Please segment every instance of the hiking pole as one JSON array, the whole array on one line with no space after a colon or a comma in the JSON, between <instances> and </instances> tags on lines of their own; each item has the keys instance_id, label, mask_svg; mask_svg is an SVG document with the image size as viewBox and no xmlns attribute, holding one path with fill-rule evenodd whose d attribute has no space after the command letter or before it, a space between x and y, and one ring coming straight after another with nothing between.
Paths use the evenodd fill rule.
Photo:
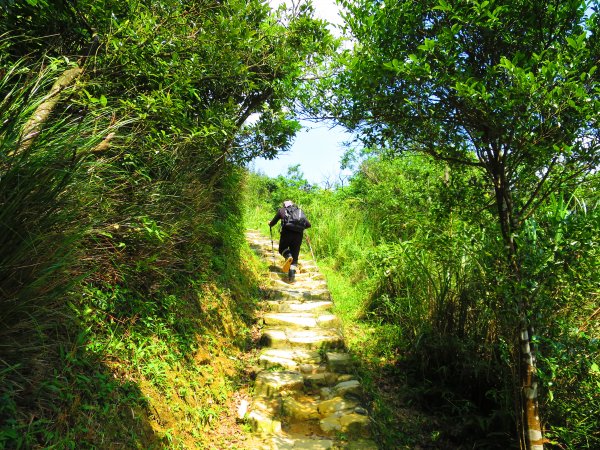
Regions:
<instances>
[{"instance_id":1,"label":"hiking pole","mask_svg":"<svg viewBox=\"0 0 600 450\"><path fill-rule=\"evenodd\" d=\"M273 261L273 265L275 265L275 256L274 247L273 238L272 227L270 226L269 225L270 229L270 233L272 248Z\"/></svg>"},{"instance_id":2,"label":"hiking pole","mask_svg":"<svg viewBox=\"0 0 600 450\"><path fill-rule=\"evenodd\" d=\"M304 234L308 245L314 262L316 263L316 259L312 248L308 234L308 233L304 232L306 233Z\"/></svg>"}]
</instances>

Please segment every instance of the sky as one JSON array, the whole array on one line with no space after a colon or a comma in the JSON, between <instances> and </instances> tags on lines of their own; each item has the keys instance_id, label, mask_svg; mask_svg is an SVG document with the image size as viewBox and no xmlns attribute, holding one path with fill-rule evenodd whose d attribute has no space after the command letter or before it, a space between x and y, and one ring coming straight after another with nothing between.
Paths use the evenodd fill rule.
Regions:
<instances>
[{"instance_id":1,"label":"sky","mask_svg":"<svg viewBox=\"0 0 600 450\"><path fill-rule=\"evenodd\" d=\"M271 161L260 158L255 159L250 165L252 170L274 177L286 174L288 167L298 164L306 179L312 184L319 184L325 186L336 182L338 183L351 173L347 170L343 172L340 168L340 160L345 151L344 142L350 141L352 136L339 127L331 128L331 123L318 124L306 122L301 122L305 128L299 132L289 151L279 155L277 159ZM342 20L338 13L339 9L334 0L312 0L316 16L333 24L341 24ZM271 0L270 4L274 8L287 1L283 0ZM339 35L333 27L332 33Z\"/></svg>"},{"instance_id":2,"label":"sky","mask_svg":"<svg viewBox=\"0 0 600 450\"><path fill-rule=\"evenodd\" d=\"M345 151L344 142L351 140L352 136L339 127L329 129L328 124L318 124L301 122L305 128L298 133L289 151L282 153L274 160L269 161L262 158L255 159L250 165L251 170L273 177L286 174L288 167L299 164L305 179L312 184L318 184L326 187L335 183L339 183L344 180L350 175L350 171L340 169L340 160Z\"/></svg>"}]
</instances>

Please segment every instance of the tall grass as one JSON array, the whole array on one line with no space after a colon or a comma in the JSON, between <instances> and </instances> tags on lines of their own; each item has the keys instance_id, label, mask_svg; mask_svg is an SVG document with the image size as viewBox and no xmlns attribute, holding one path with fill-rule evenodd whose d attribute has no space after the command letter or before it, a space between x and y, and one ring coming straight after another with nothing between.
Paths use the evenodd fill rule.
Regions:
<instances>
[{"instance_id":1,"label":"tall grass","mask_svg":"<svg viewBox=\"0 0 600 450\"><path fill-rule=\"evenodd\" d=\"M23 127L39 106L46 101L48 91L57 76L65 70L65 65L54 61L35 67L20 60L3 73L0 88L3 98L0 104L0 115L4 118L0 126L0 271L0 398L0 417L10 423L19 416L15 412L26 403L29 414L43 415L57 399L57 393L42 389L44 381L50 377L57 362L66 324L65 296L77 281L78 274L72 270L81 255L80 241L86 230L76 210L76 182L82 178L82 164L91 152L112 128L102 111L87 112L81 109L70 112L63 104L25 150L19 151ZM63 95L70 96L68 89Z\"/></svg>"},{"instance_id":2,"label":"tall grass","mask_svg":"<svg viewBox=\"0 0 600 450\"><path fill-rule=\"evenodd\" d=\"M257 153L271 154L286 145L297 126L287 118L304 64L333 46L323 24L310 21L311 10L298 11L282 24L262 2L84 2L75 6L33 1L1 5L0 34L11 40L0 41L1 110L0 139L0 277L0 375L0 446L16 447L155 448L201 445L209 440L205 434L222 411L237 376L229 357L248 345L256 288L244 245L239 196L241 182L237 164ZM21 130L62 72L77 60L76 84L63 90L34 129L41 131L30 146L19 144ZM264 112L262 121L246 128L243 121L254 112ZM27 62L15 62L17 55L28 55Z\"/></svg>"},{"instance_id":3,"label":"tall grass","mask_svg":"<svg viewBox=\"0 0 600 450\"><path fill-rule=\"evenodd\" d=\"M334 268L341 268L345 266L351 266L360 260L365 248L373 248L374 240L371 229L365 222L357 204L350 199L344 200L330 192L324 191L306 206L310 212L314 225L312 232L314 245L317 256L327 258L333 258Z\"/></svg>"},{"instance_id":4,"label":"tall grass","mask_svg":"<svg viewBox=\"0 0 600 450\"><path fill-rule=\"evenodd\" d=\"M383 446L406 439L406 434L392 425L400 419L386 403L401 411L409 400L426 414L435 415L441 426L427 437L413 430L422 443L435 446L472 445L483 448L504 448L514 445L514 396L516 368L512 366L515 335L512 298L506 288L510 274L504 272L502 244L484 199L476 197L472 188L478 184L475 172L452 172L418 156L390 161L374 159L365 162L348 187L331 192L318 189L293 191L299 180L257 178L255 185L271 187L260 192L254 202L266 202L284 195L300 198L313 223L312 241L334 296L337 311L342 313L351 348L367 362L361 375L373 382L377 428ZM574 187L562 196L550 199L530 221L519 241L530 285L521 286L535 305L540 368L549 437L565 448L594 448L597 441L597 396L598 328L590 317L597 317L597 291L598 231L597 177L586 187ZM395 396L385 388L396 382Z\"/></svg>"},{"instance_id":5,"label":"tall grass","mask_svg":"<svg viewBox=\"0 0 600 450\"><path fill-rule=\"evenodd\" d=\"M216 368L197 363L198 349L218 356L246 348L256 292L243 250L243 226L238 198L240 176L233 165L224 165L216 175L206 170L210 163L197 156L197 146L206 142L181 142L169 150L138 146L139 134L130 134L140 126L132 121L118 121L97 101L90 102L80 88L64 90L60 101L26 151L17 152L22 129L66 65L57 63L35 65L19 63L3 74L0 90L4 95L0 113L5 119L0 126L0 447L17 448L49 447L68 448L123 444L129 447L164 448L170 439L177 446L194 434L198 443L204 439L203 429L212 426L225 409L224 404L235 380L231 361ZM151 416L158 415L171 432L153 428ZM98 147L110 132L117 132L109 147ZM179 401L179 392L196 392L193 397ZM202 406L207 400L214 405L208 416Z\"/></svg>"}]
</instances>

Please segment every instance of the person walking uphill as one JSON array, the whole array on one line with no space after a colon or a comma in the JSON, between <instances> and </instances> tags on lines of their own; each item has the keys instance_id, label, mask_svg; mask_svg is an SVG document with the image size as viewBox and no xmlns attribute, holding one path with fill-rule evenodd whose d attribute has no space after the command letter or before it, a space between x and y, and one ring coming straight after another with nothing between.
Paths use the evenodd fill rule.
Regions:
<instances>
[{"instance_id":1,"label":"person walking uphill","mask_svg":"<svg viewBox=\"0 0 600 450\"><path fill-rule=\"evenodd\" d=\"M273 219L268 223L271 228L280 220L282 224L281 232L278 251L286 260L282 268L283 272L288 272L288 278L290 282L294 281L298 262L298 258L302 241L304 230L312 226L300 208L291 201L287 199L279 209Z\"/></svg>"}]
</instances>

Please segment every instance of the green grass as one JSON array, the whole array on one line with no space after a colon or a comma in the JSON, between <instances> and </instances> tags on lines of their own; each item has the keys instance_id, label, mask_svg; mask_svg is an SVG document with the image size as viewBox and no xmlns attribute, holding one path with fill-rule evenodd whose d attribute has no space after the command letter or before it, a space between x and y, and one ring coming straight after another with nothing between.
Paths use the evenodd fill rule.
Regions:
<instances>
[{"instance_id":1,"label":"green grass","mask_svg":"<svg viewBox=\"0 0 600 450\"><path fill-rule=\"evenodd\" d=\"M129 448L189 448L210 441L210 433L225 414L228 396L239 388L241 371L234 359L247 348L258 289L238 210L239 175L232 166L210 181L200 176L201 162L184 160L185 150L161 153L116 145L99 155L91 151L108 132L126 124L114 124L99 103L78 110L81 90L63 92L72 101L66 111L61 103L27 151L15 154L21 130L64 65L59 62L37 72L23 65L1 75L0 90L9 94L0 103L0 111L7 119L0 124L0 308L0 448L95 448L123 445Z\"/></svg>"}]
</instances>

